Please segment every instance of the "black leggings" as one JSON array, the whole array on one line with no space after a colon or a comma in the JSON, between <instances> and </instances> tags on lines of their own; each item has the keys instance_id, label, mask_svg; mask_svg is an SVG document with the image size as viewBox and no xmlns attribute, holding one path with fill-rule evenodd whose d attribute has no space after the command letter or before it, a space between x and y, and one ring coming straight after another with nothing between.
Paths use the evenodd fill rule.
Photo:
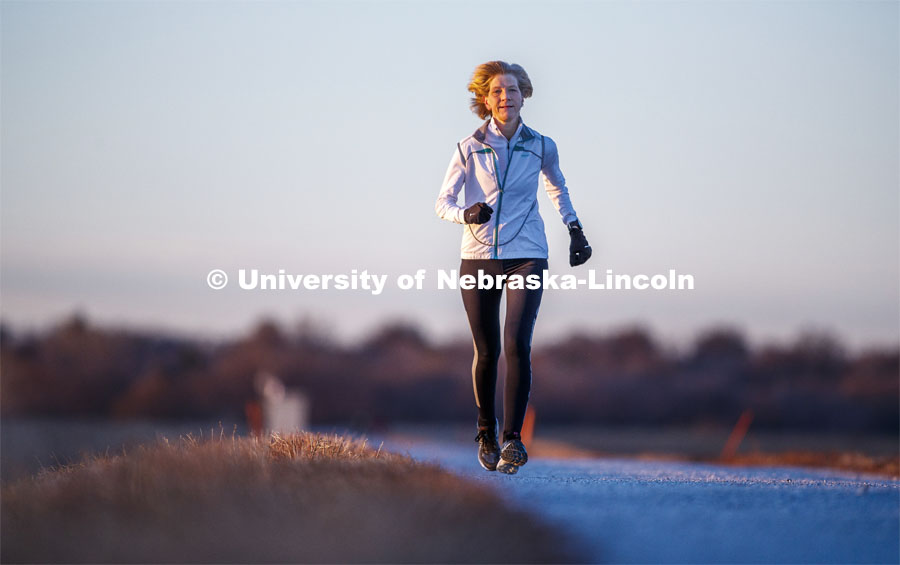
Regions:
<instances>
[{"instance_id":1,"label":"black leggings","mask_svg":"<svg viewBox=\"0 0 900 565\"><path fill-rule=\"evenodd\" d=\"M542 296L542 286L536 289L512 289L505 285L507 294L506 316L503 345L506 351L507 371L504 394L503 429L504 435L513 432L521 432L531 388L531 339ZM495 420L495 396L499 357L501 350L499 312L503 288L480 289L462 289L462 297L473 337L475 353L473 365L473 384L478 412L478 425L493 427ZM499 274L527 276L533 274L540 276L549 266L545 258L529 259L462 259L459 275L479 275L479 269L492 277Z\"/></svg>"}]
</instances>

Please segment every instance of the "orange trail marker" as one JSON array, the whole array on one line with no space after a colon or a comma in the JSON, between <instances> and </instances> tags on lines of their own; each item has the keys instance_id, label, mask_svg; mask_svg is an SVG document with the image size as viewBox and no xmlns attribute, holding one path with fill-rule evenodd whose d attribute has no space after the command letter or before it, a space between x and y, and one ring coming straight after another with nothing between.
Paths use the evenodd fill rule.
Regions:
<instances>
[{"instance_id":1,"label":"orange trail marker","mask_svg":"<svg viewBox=\"0 0 900 565\"><path fill-rule=\"evenodd\" d=\"M521 435L522 441L526 446L530 446L532 441L535 419L535 412L532 406L529 405L526 410Z\"/></svg>"},{"instance_id":2,"label":"orange trail marker","mask_svg":"<svg viewBox=\"0 0 900 565\"><path fill-rule=\"evenodd\" d=\"M740 416L722 450L720 458L725 459L729 459L733 458L746 434L753 419L754 415L752 410L746 409Z\"/></svg>"}]
</instances>

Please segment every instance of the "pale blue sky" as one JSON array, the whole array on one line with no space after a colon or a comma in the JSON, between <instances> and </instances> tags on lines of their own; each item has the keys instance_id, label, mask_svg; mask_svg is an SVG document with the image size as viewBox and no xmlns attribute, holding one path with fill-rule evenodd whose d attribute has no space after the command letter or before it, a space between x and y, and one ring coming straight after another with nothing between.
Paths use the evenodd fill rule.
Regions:
<instances>
[{"instance_id":1,"label":"pale blue sky","mask_svg":"<svg viewBox=\"0 0 900 565\"><path fill-rule=\"evenodd\" d=\"M2 2L2 20L2 317L15 328L45 327L78 307L95 321L219 336L244 332L263 314L291 325L306 315L346 340L356 338L389 319L417 320L435 337L469 336L461 301L454 291L386 292L382 296L334 291L262 293L207 289L206 272L222 267L235 279L239 267L295 273L341 273L356 269L391 275L458 267L461 226L439 220L432 209L455 143L480 125L469 109L466 83L476 64L498 58L524 65L536 88L521 113L527 124L557 141L572 200L596 253L586 267L628 273L677 271L694 274L698 288L691 292L547 292L536 329L535 344L557 340L573 327L598 332L642 322L674 344L715 323L734 323L757 342L794 337L803 327L833 330L851 346L897 343L900 308L900 5L896 2L427 2ZM549 238L551 271L568 274L567 235L558 215L544 194L539 199Z\"/></svg>"}]
</instances>

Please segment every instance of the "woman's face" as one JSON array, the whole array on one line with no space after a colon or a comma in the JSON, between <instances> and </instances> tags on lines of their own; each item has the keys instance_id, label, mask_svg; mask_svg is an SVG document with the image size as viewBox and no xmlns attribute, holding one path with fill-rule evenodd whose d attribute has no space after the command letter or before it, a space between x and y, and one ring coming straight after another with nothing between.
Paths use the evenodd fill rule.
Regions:
<instances>
[{"instance_id":1,"label":"woman's face","mask_svg":"<svg viewBox=\"0 0 900 565\"><path fill-rule=\"evenodd\" d=\"M502 123L514 122L518 120L523 103L523 97L516 78L511 74L495 75L490 81L488 95L484 97L484 103L496 120Z\"/></svg>"}]
</instances>

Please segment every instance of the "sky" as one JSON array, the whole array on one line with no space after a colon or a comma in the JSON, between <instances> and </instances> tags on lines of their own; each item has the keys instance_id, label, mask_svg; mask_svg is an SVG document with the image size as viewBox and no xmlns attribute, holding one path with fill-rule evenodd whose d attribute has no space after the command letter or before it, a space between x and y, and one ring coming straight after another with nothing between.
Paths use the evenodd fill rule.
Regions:
<instances>
[{"instance_id":1,"label":"sky","mask_svg":"<svg viewBox=\"0 0 900 565\"><path fill-rule=\"evenodd\" d=\"M456 143L482 123L468 108L467 83L476 65L496 58L523 65L535 86L521 113L526 124L556 141L570 196L595 254L584 267L569 268L567 230L543 190L539 196L554 274L679 272L694 275L693 291L546 290L535 331L534 344L555 342L576 331L604 333L640 324L668 343L685 345L706 329L727 324L745 333L753 344L791 340L806 331L830 331L851 348L898 345L900 327L900 3L894 2L199 2L19 2L0 3L0 301L3 321L14 329L40 330L79 310L92 322L218 338L245 334L264 316L287 326L310 322L337 339L353 341L394 320L417 323L434 339L469 338L459 290L437 289L437 271L458 269L462 226L438 219L433 206ZM386 291L240 290L239 269L296 274L350 274L353 269L389 277ZM424 289L399 290L397 276L425 269ZM212 268L230 276L228 288L213 291L206 282Z\"/></svg>"}]
</instances>

